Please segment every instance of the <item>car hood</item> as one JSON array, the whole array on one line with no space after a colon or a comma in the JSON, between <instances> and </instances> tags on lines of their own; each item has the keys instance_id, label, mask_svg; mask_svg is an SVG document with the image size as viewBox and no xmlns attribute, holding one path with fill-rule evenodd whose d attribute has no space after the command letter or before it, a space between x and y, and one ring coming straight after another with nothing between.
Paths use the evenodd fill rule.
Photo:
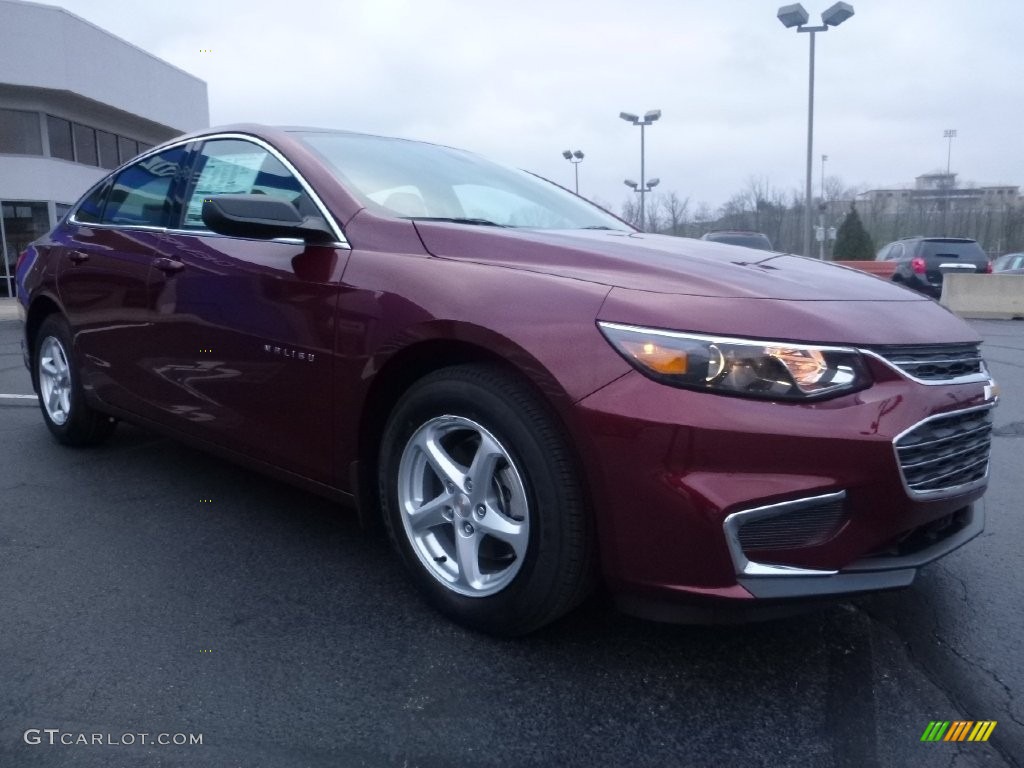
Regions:
<instances>
[{"instance_id":1,"label":"car hood","mask_svg":"<svg viewBox=\"0 0 1024 768\"><path fill-rule=\"evenodd\" d=\"M426 249L435 256L493 264L594 282L626 289L706 297L776 299L791 301L870 301L917 302L929 299L857 271L807 258L673 236L598 230L518 230L418 221L415 225Z\"/></svg>"}]
</instances>

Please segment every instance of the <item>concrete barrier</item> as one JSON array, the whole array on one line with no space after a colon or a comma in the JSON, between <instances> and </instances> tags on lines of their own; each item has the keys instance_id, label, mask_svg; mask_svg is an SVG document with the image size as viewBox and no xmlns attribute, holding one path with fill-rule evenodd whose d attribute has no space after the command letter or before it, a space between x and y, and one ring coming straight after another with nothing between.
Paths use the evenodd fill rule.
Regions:
<instances>
[{"instance_id":1,"label":"concrete barrier","mask_svg":"<svg viewBox=\"0 0 1024 768\"><path fill-rule=\"evenodd\" d=\"M890 280L895 271L897 263L892 261L872 261L850 260L838 260L830 263L855 269L870 274L874 275L882 279Z\"/></svg>"},{"instance_id":2,"label":"concrete barrier","mask_svg":"<svg viewBox=\"0 0 1024 768\"><path fill-rule=\"evenodd\" d=\"M940 303L962 317L981 319L1024 319L1024 275L972 274L945 274L943 281L943 287Z\"/></svg>"}]
</instances>

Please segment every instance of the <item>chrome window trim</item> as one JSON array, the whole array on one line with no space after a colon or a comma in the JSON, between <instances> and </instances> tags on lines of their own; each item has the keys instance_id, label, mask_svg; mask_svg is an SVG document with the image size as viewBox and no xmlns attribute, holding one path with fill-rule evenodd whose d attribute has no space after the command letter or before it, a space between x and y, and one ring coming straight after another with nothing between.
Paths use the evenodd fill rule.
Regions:
<instances>
[{"instance_id":1,"label":"chrome window trim","mask_svg":"<svg viewBox=\"0 0 1024 768\"><path fill-rule=\"evenodd\" d=\"M744 553L739 538L740 528L747 523L784 514L819 505L842 501L846 498L846 490L840 491L743 510L729 514L722 523L726 542L737 576L793 576L797 577L818 576L831 576L837 574L839 570L820 570L773 564L761 563L749 560Z\"/></svg>"},{"instance_id":2,"label":"chrome window trim","mask_svg":"<svg viewBox=\"0 0 1024 768\"><path fill-rule=\"evenodd\" d=\"M922 425L932 421L984 410L992 410L998 402L994 401L979 406L933 414L917 422L901 432L892 441L893 451L903 488L910 498L916 500L932 500L952 497L973 491L987 485L991 466L991 444L986 461L986 467L985 474L979 479L960 485L928 491L916 491L910 488L904 473L897 444L899 440Z\"/></svg>"},{"instance_id":3,"label":"chrome window trim","mask_svg":"<svg viewBox=\"0 0 1024 768\"><path fill-rule=\"evenodd\" d=\"M184 145L222 139L236 139L250 142L267 151L283 164L298 180L303 189L309 196L331 229L336 238L335 242L325 245L352 249L342 230L323 202L304 177L286 157L264 140L253 135L234 132L224 132L186 138L155 147L142 153L108 173L108 177L114 177L125 168L153 155ZM66 220L77 225L113 229L132 229L177 234L188 234L196 236L226 236L204 230L187 230L169 227L155 227L148 225L114 224L91 223L78 221L75 215L78 209L77 205ZM276 238L272 241L294 241L294 238Z\"/></svg>"},{"instance_id":4,"label":"chrome window trim","mask_svg":"<svg viewBox=\"0 0 1024 768\"><path fill-rule=\"evenodd\" d=\"M912 375L878 353L870 349L864 348L857 351L881 362L891 369L907 379L926 386L943 386L976 383L988 383L991 379L983 358L979 359L981 371L977 373L966 374L948 379L922 379Z\"/></svg>"}]
</instances>

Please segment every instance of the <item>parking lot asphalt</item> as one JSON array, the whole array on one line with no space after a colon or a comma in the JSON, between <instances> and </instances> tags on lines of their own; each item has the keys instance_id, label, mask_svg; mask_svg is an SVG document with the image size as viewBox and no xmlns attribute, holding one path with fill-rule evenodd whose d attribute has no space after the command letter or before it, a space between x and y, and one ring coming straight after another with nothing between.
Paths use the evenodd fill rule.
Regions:
<instances>
[{"instance_id":1,"label":"parking lot asphalt","mask_svg":"<svg viewBox=\"0 0 1024 768\"><path fill-rule=\"evenodd\" d=\"M977 322L993 372L1002 386L984 535L928 569L907 590L845 601L800 617L740 627L679 627L644 622L619 615L601 595L561 622L525 639L504 642L464 631L428 609L410 587L382 536L361 531L354 516L329 502L125 424L103 448L77 451L59 447L46 431L34 400L0 398L0 766L683 766L1021 766L1024 753L1024 600L1021 595L1024 542L1020 505L1024 479L1024 322ZM919 738L930 720L997 720L990 743L922 743ZM0 395L31 393L17 346L18 324L0 322ZM124 734L202 734L202 745L128 745ZM104 737L120 744L48 745L43 729ZM42 744L26 744L28 729L40 729Z\"/></svg>"}]
</instances>

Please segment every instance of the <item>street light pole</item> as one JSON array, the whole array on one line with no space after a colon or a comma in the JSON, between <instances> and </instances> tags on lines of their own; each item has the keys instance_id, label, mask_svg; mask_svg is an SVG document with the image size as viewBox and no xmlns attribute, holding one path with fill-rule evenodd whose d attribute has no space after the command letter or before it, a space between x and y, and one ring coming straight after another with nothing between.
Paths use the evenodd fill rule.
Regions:
<instances>
[{"instance_id":1,"label":"street light pole","mask_svg":"<svg viewBox=\"0 0 1024 768\"><path fill-rule=\"evenodd\" d=\"M573 164L575 172L575 193L579 196L579 178L578 167L584 158L584 153L578 150L574 151L569 150L565 150L562 154L564 158Z\"/></svg>"},{"instance_id":2,"label":"street light pole","mask_svg":"<svg viewBox=\"0 0 1024 768\"><path fill-rule=\"evenodd\" d=\"M946 129L944 132L944 138L948 139L947 162L945 184L945 192L943 204L942 225L942 234L944 237L947 233L947 216L950 200L950 191L952 186L952 182L950 177L951 169L951 153L952 141L957 135L957 129Z\"/></svg>"},{"instance_id":3,"label":"street light pole","mask_svg":"<svg viewBox=\"0 0 1024 768\"><path fill-rule=\"evenodd\" d=\"M641 179L639 187L640 199L640 230L645 231L645 194L656 184L646 185L645 168L645 127L651 125L661 117L661 110L650 110L644 114L643 119L632 113L620 112L620 118L635 125L639 125L641 130Z\"/></svg>"},{"instance_id":4,"label":"street light pole","mask_svg":"<svg viewBox=\"0 0 1024 768\"><path fill-rule=\"evenodd\" d=\"M946 174L948 178L951 168L951 152L952 140L957 137L957 129L946 129L944 132L944 136L948 141L947 161Z\"/></svg>"},{"instance_id":5,"label":"street light pole","mask_svg":"<svg viewBox=\"0 0 1024 768\"><path fill-rule=\"evenodd\" d=\"M815 43L817 27L805 28L801 27L798 32L808 31L810 36L808 109L807 124L807 146L805 206L804 254L810 257L811 251L812 183L813 122L814 104ZM820 31L827 31L827 27L823 27Z\"/></svg>"},{"instance_id":6,"label":"street light pole","mask_svg":"<svg viewBox=\"0 0 1024 768\"><path fill-rule=\"evenodd\" d=\"M640 227L641 231L646 231L645 220L645 192L646 188L645 167L645 123L640 123L641 145L641 151L640 158L641 162L640 197Z\"/></svg>"},{"instance_id":7,"label":"street light pole","mask_svg":"<svg viewBox=\"0 0 1024 768\"><path fill-rule=\"evenodd\" d=\"M641 195L641 231L644 231L643 220L643 200L645 194L653 191L653 188L657 186L660 182L660 178L653 178L648 182L639 185L634 181L627 178L623 183Z\"/></svg>"},{"instance_id":8,"label":"street light pole","mask_svg":"<svg viewBox=\"0 0 1024 768\"><path fill-rule=\"evenodd\" d=\"M812 187L813 133L815 52L816 32L827 32L830 27L837 26L854 14L853 6L845 2L837 2L821 14L822 22L821 26L806 27L809 16L806 10L798 3L781 7L777 15L781 23L788 28L796 27L798 33L808 33L810 37L809 52L809 79L807 128L805 203L803 250L805 256L811 256L811 235L813 210Z\"/></svg>"},{"instance_id":9,"label":"street light pole","mask_svg":"<svg viewBox=\"0 0 1024 768\"><path fill-rule=\"evenodd\" d=\"M824 188L825 180L825 166L828 156L822 153L821 158L820 191L819 212L819 227L821 234L821 239L819 242L819 259L824 261L827 238L825 228L825 214L827 205L825 199L825 192Z\"/></svg>"}]
</instances>

